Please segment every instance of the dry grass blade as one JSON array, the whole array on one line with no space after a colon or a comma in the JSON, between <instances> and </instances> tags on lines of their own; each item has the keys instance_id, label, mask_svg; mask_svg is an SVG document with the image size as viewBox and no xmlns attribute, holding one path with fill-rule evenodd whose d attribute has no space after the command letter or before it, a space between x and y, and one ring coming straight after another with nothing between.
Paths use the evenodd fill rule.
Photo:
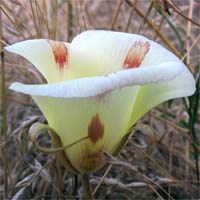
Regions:
<instances>
[{"instance_id":1,"label":"dry grass blade","mask_svg":"<svg viewBox=\"0 0 200 200\"><path fill-rule=\"evenodd\" d=\"M22 180L17 183L16 187L20 187L23 186L27 187L28 186L32 183L34 178L37 176L38 176L38 171L37 173L33 173L27 176Z\"/></svg>"},{"instance_id":2,"label":"dry grass blade","mask_svg":"<svg viewBox=\"0 0 200 200\"><path fill-rule=\"evenodd\" d=\"M70 12L70 3L68 0L66 3L66 26L67 32L66 41L69 42L70 34L70 19L71 21Z\"/></svg>"},{"instance_id":3,"label":"dry grass blade","mask_svg":"<svg viewBox=\"0 0 200 200\"><path fill-rule=\"evenodd\" d=\"M153 7L153 0L150 4L150 5L144 17L142 22L139 27L136 33L139 33L142 27L144 26L145 22L149 15ZM132 9L134 9L133 7Z\"/></svg>"},{"instance_id":4,"label":"dry grass blade","mask_svg":"<svg viewBox=\"0 0 200 200\"><path fill-rule=\"evenodd\" d=\"M152 131L151 127L148 126L144 124L140 125L138 125L132 128L131 131L129 139L128 139L131 143L132 144L138 148L143 149L144 149L148 148L154 144L155 144L156 140L156 135L154 131ZM145 142L141 142L144 144L139 144L132 141L131 138L134 134L134 132L138 131L139 130L143 130L143 133L147 135L149 138L149 142L150 140L149 144L145 144Z\"/></svg>"},{"instance_id":5,"label":"dry grass blade","mask_svg":"<svg viewBox=\"0 0 200 200\"><path fill-rule=\"evenodd\" d=\"M187 20L191 22L197 26L200 27L200 24L194 21L190 18L182 14L182 12L175 7L168 1L167 2L168 6L170 7L180 15L186 19Z\"/></svg>"},{"instance_id":6,"label":"dry grass blade","mask_svg":"<svg viewBox=\"0 0 200 200\"><path fill-rule=\"evenodd\" d=\"M46 2L47 1L43 0L43 8L41 12L42 13L44 13L44 15L42 15L44 19L44 23L47 29L48 35L48 39L51 39L51 35L49 26L48 15L47 9Z\"/></svg>"},{"instance_id":7,"label":"dry grass blade","mask_svg":"<svg viewBox=\"0 0 200 200\"><path fill-rule=\"evenodd\" d=\"M22 4L18 1L20 0L10 0L11 3L21 6Z\"/></svg>"},{"instance_id":8,"label":"dry grass blade","mask_svg":"<svg viewBox=\"0 0 200 200\"><path fill-rule=\"evenodd\" d=\"M38 20L38 28L40 33L40 37L43 38L44 37L43 34L43 30L42 25L43 27L42 22L43 22L42 19L43 21L43 16L41 12L39 4L38 5L37 0L35 0L36 15Z\"/></svg>"},{"instance_id":9,"label":"dry grass blade","mask_svg":"<svg viewBox=\"0 0 200 200\"><path fill-rule=\"evenodd\" d=\"M113 17L112 22L110 28L110 30L114 30L115 22L116 24L117 18L118 16L122 5L124 0L120 0L119 4Z\"/></svg>"},{"instance_id":10,"label":"dry grass blade","mask_svg":"<svg viewBox=\"0 0 200 200\"><path fill-rule=\"evenodd\" d=\"M107 168L105 173L104 174L101 178L94 190L93 193L94 196L100 186L103 182L106 177L110 171L113 165L111 163L108 168Z\"/></svg>"},{"instance_id":11,"label":"dry grass blade","mask_svg":"<svg viewBox=\"0 0 200 200\"><path fill-rule=\"evenodd\" d=\"M128 21L127 25L125 29L125 32L129 32L128 31L131 21L134 11L133 7L132 9L130 15L128 19Z\"/></svg>"},{"instance_id":12,"label":"dry grass blade","mask_svg":"<svg viewBox=\"0 0 200 200\"><path fill-rule=\"evenodd\" d=\"M3 144L2 148L1 146L1 151L3 159L4 169L4 179L5 183L4 187L5 195L6 199L8 196L8 178L9 174L8 157L7 140L8 142L7 129L7 113L6 94L5 75L5 70L4 55L4 51L3 44L0 44L0 48L1 64L1 78L0 82L1 90L1 108L3 117L2 120L1 125L1 129L2 133L0 133L0 144ZM2 13L0 9L0 40L4 39L3 38L2 25Z\"/></svg>"},{"instance_id":13,"label":"dry grass blade","mask_svg":"<svg viewBox=\"0 0 200 200\"><path fill-rule=\"evenodd\" d=\"M33 6L33 1L30 0L29 2L30 2L31 9L34 23L35 28L37 35L38 38L40 38L40 32L38 26L38 21L36 16L34 7Z\"/></svg>"},{"instance_id":14,"label":"dry grass blade","mask_svg":"<svg viewBox=\"0 0 200 200\"><path fill-rule=\"evenodd\" d=\"M16 128L12 135L13 136L18 133L21 129L24 129L29 127L34 123L39 120L40 116L31 116L26 119L28 120L23 121L17 129Z\"/></svg>"},{"instance_id":15,"label":"dry grass blade","mask_svg":"<svg viewBox=\"0 0 200 200\"><path fill-rule=\"evenodd\" d=\"M50 183L52 182L52 178L45 168L45 166L42 166L40 162L38 162L35 158L35 165L33 165L29 164L30 168L36 172L40 174L41 177L45 179L45 181L49 182Z\"/></svg>"},{"instance_id":16,"label":"dry grass blade","mask_svg":"<svg viewBox=\"0 0 200 200\"><path fill-rule=\"evenodd\" d=\"M187 53L189 51L190 45L190 40L189 40L191 33L191 29L192 25L191 21L188 21L187 28L187 39L186 43ZM194 4L193 0L191 0L190 3L189 11L188 16L190 18L192 18L193 8L193 2ZM188 53L187 58L187 63L190 63L190 53Z\"/></svg>"},{"instance_id":17,"label":"dry grass blade","mask_svg":"<svg viewBox=\"0 0 200 200\"><path fill-rule=\"evenodd\" d=\"M1 0L2 4L2 8L4 8L4 9L7 13L13 20L13 23L16 24L17 27L20 28L21 33L24 33L25 36L27 32L30 35L25 37L27 38L30 37L32 38L33 36L30 30L29 31L29 27L24 25L26 23L23 23L27 20L24 18L23 20L25 21L21 21L19 17L19 14L23 8L23 5L19 6L19 12L14 13L12 8L10 8L9 3L10 2L6 1ZM13 31L15 30L13 29L12 29ZM14 7L16 7L15 5Z\"/></svg>"},{"instance_id":18,"label":"dry grass blade","mask_svg":"<svg viewBox=\"0 0 200 200\"><path fill-rule=\"evenodd\" d=\"M7 12L6 12L2 6L0 6L0 10L2 10L2 11L9 20L11 22L18 32L23 38L25 41L27 39L23 32L21 30L18 26L11 18Z\"/></svg>"},{"instance_id":19,"label":"dry grass blade","mask_svg":"<svg viewBox=\"0 0 200 200\"><path fill-rule=\"evenodd\" d=\"M160 30L162 25L164 21L164 17L162 17L162 20L161 18L160 23L158 27L158 30ZM156 31L154 34L153 41L155 41L156 40L158 35Z\"/></svg>"},{"instance_id":20,"label":"dry grass blade","mask_svg":"<svg viewBox=\"0 0 200 200\"><path fill-rule=\"evenodd\" d=\"M59 161L57 157L56 159L55 168L56 168L57 180L59 191L59 200L63 199L62 198L63 185L62 172L61 166Z\"/></svg>"},{"instance_id":21,"label":"dry grass blade","mask_svg":"<svg viewBox=\"0 0 200 200\"><path fill-rule=\"evenodd\" d=\"M55 40L59 40L59 36L58 23L58 1L56 0L54 0L54 17L55 31Z\"/></svg>"},{"instance_id":22,"label":"dry grass blade","mask_svg":"<svg viewBox=\"0 0 200 200\"><path fill-rule=\"evenodd\" d=\"M103 182L104 184L109 185L113 185L114 187L118 187L122 190L127 190L129 192L133 193L133 188L138 188L148 186L148 184L144 182L135 182L127 184L122 183L120 180L113 178L108 178L106 177ZM159 184L172 183L177 183L171 179L168 178L156 177L158 185ZM94 183L92 184L97 184L99 182L100 178L96 177L94 178L90 181Z\"/></svg>"},{"instance_id":23,"label":"dry grass blade","mask_svg":"<svg viewBox=\"0 0 200 200\"><path fill-rule=\"evenodd\" d=\"M190 52L195 45L199 43L198 42L200 39L200 34L195 40L191 46L189 47L188 48L187 52L183 57L181 60L182 60L183 62L186 57L187 56L191 53ZM189 61L188 60L188 62L189 62Z\"/></svg>"},{"instance_id":24,"label":"dry grass blade","mask_svg":"<svg viewBox=\"0 0 200 200\"><path fill-rule=\"evenodd\" d=\"M152 185L152 184L156 186L162 190L166 193L168 197L172 199L172 197L165 191L164 191L162 187L154 181L149 178L144 174L141 172L134 166L126 162L118 160L118 159L109 154L105 152L104 153L105 157L107 158L107 162L111 164L120 166L124 168L124 169L128 169L134 172L136 172L140 174L142 179L143 177L144 179L144 180L153 191L162 199L163 199L157 192Z\"/></svg>"},{"instance_id":25,"label":"dry grass blade","mask_svg":"<svg viewBox=\"0 0 200 200\"><path fill-rule=\"evenodd\" d=\"M9 44L5 42L6 41L0 40L0 44L6 46Z\"/></svg>"},{"instance_id":26,"label":"dry grass blade","mask_svg":"<svg viewBox=\"0 0 200 200\"><path fill-rule=\"evenodd\" d=\"M15 194L11 200L20 200L22 198L20 197L26 188L27 187L24 187L22 188Z\"/></svg>"}]
</instances>

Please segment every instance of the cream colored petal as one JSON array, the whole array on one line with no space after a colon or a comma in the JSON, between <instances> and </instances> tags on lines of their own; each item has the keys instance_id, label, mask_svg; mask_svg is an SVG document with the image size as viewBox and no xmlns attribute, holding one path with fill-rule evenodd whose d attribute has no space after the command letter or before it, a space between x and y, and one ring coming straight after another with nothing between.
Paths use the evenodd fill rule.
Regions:
<instances>
[{"instance_id":1,"label":"cream colored petal","mask_svg":"<svg viewBox=\"0 0 200 200\"><path fill-rule=\"evenodd\" d=\"M132 116L130 122L130 127L140 118L153 107L165 101L172 99L181 97L185 97L193 95L195 91L195 81L192 75L189 71L186 66L184 66L184 70L178 76L173 79L159 82L160 83L153 83L142 86L140 86L138 92L135 104L133 109Z\"/></svg>"},{"instance_id":2,"label":"cream colored petal","mask_svg":"<svg viewBox=\"0 0 200 200\"><path fill-rule=\"evenodd\" d=\"M69 78L69 68L70 70L69 64L70 44L66 43L49 40L41 39L37 39L35 40L28 40L21 42L15 44L7 47L5 49L10 52L15 53L25 58L30 62L39 70L49 83L62 82L60 81L68 80Z\"/></svg>"},{"instance_id":3,"label":"cream colored petal","mask_svg":"<svg viewBox=\"0 0 200 200\"><path fill-rule=\"evenodd\" d=\"M128 68L135 68L147 66L156 66L165 62L173 62L179 61L177 57L171 53L166 49L158 44L140 35L117 32L107 31L87 31L80 34L74 38L71 44L71 64L73 65L71 78L76 79L81 77L96 76L101 76L106 75L110 73L119 71L124 70Z\"/></svg>"},{"instance_id":4,"label":"cream colored petal","mask_svg":"<svg viewBox=\"0 0 200 200\"><path fill-rule=\"evenodd\" d=\"M124 88L120 90L116 90L110 93L105 94L105 95L86 98L67 99L61 98L35 96L33 97L43 113L51 127L54 128L59 135L64 147L75 142L84 137L89 136L89 138L73 146L66 150L66 154L71 162L71 163L75 169L82 173L91 172L96 170L102 165L97 166L99 159L99 153L104 150L112 154L116 147L116 146L127 131L130 116L137 91L137 87L133 88Z\"/></svg>"}]
</instances>

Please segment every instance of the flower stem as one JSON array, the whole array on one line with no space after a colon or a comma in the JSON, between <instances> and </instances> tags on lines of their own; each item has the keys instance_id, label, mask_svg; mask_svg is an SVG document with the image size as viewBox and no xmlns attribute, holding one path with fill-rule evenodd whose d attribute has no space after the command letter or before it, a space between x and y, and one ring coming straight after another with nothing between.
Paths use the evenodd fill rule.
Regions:
<instances>
[{"instance_id":1,"label":"flower stem","mask_svg":"<svg viewBox=\"0 0 200 200\"><path fill-rule=\"evenodd\" d=\"M85 199L89 199L94 200L94 196L93 195L91 186L89 180L89 176L88 174L85 174L81 175L81 180L83 187L84 197Z\"/></svg>"}]
</instances>

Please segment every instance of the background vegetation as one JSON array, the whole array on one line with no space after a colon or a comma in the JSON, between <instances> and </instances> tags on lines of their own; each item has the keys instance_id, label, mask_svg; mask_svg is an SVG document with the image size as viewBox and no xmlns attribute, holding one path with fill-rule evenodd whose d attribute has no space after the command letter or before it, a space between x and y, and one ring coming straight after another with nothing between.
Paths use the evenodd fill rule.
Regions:
<instances>
[{"instance_id":1,"label":"background vegetation","mask_svg":"<svg viewBox=\"0 0 200 200\"><path fill-rule=\"evenodd\" d=\"M101 29L118 31L141 34L167 47L185 62L196 78L197 90L194 96L188 98L173 100L160 105L144 116L138 123L149 125L156 135L156 140L152 145L148 145L149 138L144 131L138 131L130 138L120 155L115 159L108 156L109 166L92 175L91 183L96 199L200 199L200 110L199 106L200 98L200 65L199 61L200 55L200 0L194 0L60 0L0 0L0 18L1 74L1 102L0 117L1 123L0 146L1 150L0 159L0 199L77 199L82 197L82 187L79 180L55 162L55 155L41 153L33 146L28 137L28 128L37 121L47 123L41 113L29 96L15 93L7 89L11 82L17 81L28 83L43 83L44 79L30 63L4 51L3 47L23 40L35 38L47 38L70 42L78 33L90 29ZM39 138L40 144L47 147L51 147L51 141L47 134ZM147 148L141 148L142 143Z\"/></svg>"}]
</instances>

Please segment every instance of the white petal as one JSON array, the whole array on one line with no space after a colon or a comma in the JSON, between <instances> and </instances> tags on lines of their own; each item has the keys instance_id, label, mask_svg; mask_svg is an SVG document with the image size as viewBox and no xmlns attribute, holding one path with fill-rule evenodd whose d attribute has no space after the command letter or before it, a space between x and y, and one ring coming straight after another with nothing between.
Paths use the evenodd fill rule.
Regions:
<instances>
[{"instance_id":1,"label":"white petal","mask_svg":"<svg viewBox=\"0 0 200 200\"><path fill-rule=\"evenodd\" d=\"M21 42L15 44L7 47L5 49L10 52L15 53L25 58L30 62L39 70L49 83L62 82L60 81L68 80L69 78L69 56L70 44L49 40L41 39L38 39L34 40L28 40Z\"/></svg>"},{"instance_id":2,"label":"white petal","mask_svg":"<svg viewBox=\"0 0 200 200\"><path fill-rule=\"evenodd\" d=\"M133 109L132 116L130 120L130 127L140 118L153 107L163 102L171 99L190 96L194 94L196 88L195 87L195 81L192 75L189 71L185 65L183 72L173 79L165 81L162 81L158 83L153 83L142 86L139 88L135 104Z\"/></svg>"},{"instance_id":3,"label":"white petal","mask_svg":"<svg viewBox=\"0 0 200 200\"><path fill-rule=\"evenodd\" d=\"M138 67L151 66L155 66L165 62L170 62L179 61L179 59L174 55L166 49L158 44L140 35L124 33L108 31L87 31L80 34L74 38L71 44L71 54L72 74L71 78L76 79L82 77L97 76L101 76L126 69L125 64L126 66L127 61L130 65L129 68Z\"/></svg>"},{"instance_id":4,"label":"white petal","mask_svg":"<svg viewBox=\"0 0 200 200\"><path fill-rule=\"evenodd\" d=\"M16 91L35 96L46 96L66 98L76 98L94 96L106 93L116 89L119 89L125 87L137 85L142 85L150 83L154 83L168 80L173 79L181 73L183 69L183 64L180 62L171 62L167 63L164 63L160 65L153 67L139 68L126 70L114 73L107 76L99 77L83 78L75 80L58 83L53 84L37 85L26 85L19 83L13 83L9 88Z\"/></svg>"},{"instance_id":5,"label":"white petal","mask_svg":"<svg viewBox=\"0 0 200 200\"><path fill-rule=\"evenodd\" d=\"M105 95L86 98L69 99L38 96L33 96L33 98L39 106L44 115L48 121L49 125L58 133L61 139L63 146L69 145L77 141L82 138L89 136L89 129L93 118L97 115L102 127L103 127L102 136L98 136L98 126L94 125L93 129L95 134L93 140L92 138L84 140L66 150L66 153L71 163L79 172L84 173L92 172L95 168L95 162L97 153L101 151L106 151L110 153L113 153L117 145L120 141L127 131L129 120L137 92L137 87L124 88L123 89L114 91ZM94 167L90 166L90 161L86 162L87 157L93 159Z\"/></svg>"}]
</instances>

